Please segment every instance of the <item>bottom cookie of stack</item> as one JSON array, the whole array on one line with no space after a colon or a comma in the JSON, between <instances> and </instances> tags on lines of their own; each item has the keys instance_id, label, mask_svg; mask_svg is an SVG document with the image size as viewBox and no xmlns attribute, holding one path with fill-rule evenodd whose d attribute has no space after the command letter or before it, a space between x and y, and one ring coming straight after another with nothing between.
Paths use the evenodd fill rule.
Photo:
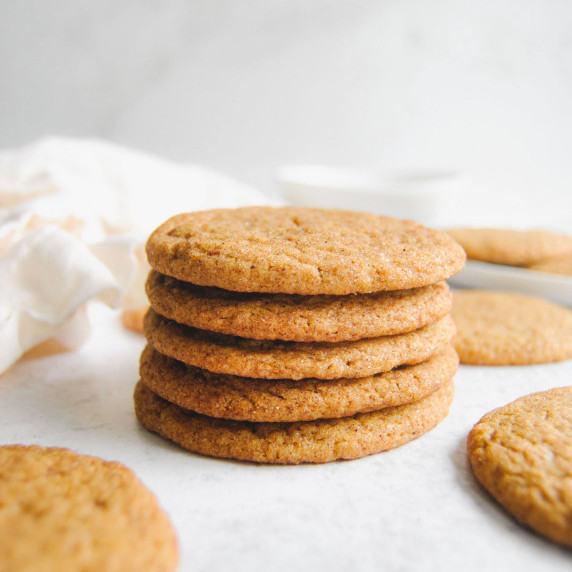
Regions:
<instances>
[{"instance_id":1,"label":"bottom cookie of stack","mask_svg":"<svg viewBox=\"0 0 572 572\"><path fill-rule=\"evenodd\" d=\"M345 459L355 459L397 447L417 438L433 428L447 416L454 392L453 376L456 369L456 359L450 356L443 358L450 364L437 388L425 396L408 403L341 417L321 418L308 421L284 421L266 422L240 421L203 415L170 402L156 394L141 381L136 386L134 398L136 415L143 426L193 452L210 456L262 463L288 464L309 463L322 463ZM375 398L384 403L383 398L378 392ZM418 372L411 375L414 380Z\"/></svg>"}]
</instances>

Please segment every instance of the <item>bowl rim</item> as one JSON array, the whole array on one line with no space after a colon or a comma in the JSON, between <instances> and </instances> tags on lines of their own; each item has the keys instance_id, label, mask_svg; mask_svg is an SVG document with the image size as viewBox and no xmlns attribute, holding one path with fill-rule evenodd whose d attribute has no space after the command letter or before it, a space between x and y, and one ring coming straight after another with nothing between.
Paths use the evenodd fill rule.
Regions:
<instances>
[{"instance_id":1,"label":"bowl rim","mask_svg":"<svg viewBox=\"0 0 572 572\"><path fill-rule=\"evenodd\" d=\"M460 177L459 172L453 169L433 168L360 168L341 166L334 166L315 164L293 164L279 167L277 173L277 179L280 184L286 187L298 187L328 190L335 190L339 192L368 192L377 194L399 192L424 192L431 187L444 186L450 187L452 182L458 184Z\"/></svg>"}]
</instances>

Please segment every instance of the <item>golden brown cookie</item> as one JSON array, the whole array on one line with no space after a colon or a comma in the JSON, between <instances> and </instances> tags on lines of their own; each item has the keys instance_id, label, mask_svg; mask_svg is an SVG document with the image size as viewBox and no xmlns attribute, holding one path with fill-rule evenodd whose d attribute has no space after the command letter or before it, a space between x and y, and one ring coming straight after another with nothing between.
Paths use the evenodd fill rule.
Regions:
<instances>
[{"instance_id":1,"label":"golden brown cookie","mask_svg":"<svg viewBox=\"0 0 572 572\"><path fill-rule=\"evenodd\" d=\"M254 339L269 340L277 339L303 342L320 341L333 342L353 340L396 334L414 330L438 320L451 311L452 297L447 285L443 282L416 289L341 296L240 293L194 285L151 271L146 284L146 291L151 304L156 312L177 322L201 329Z\"/></svg>"},{"instance_id":2,"label":"golden brown cookie","mask_svg":"<svg viewBox=\"0 0 572 572\"><path fill-rule=\"evenodd\" d=\"M461 363L477 365L522 365L554 362L572 358L572 312L566 308L537 297L514 293L477 290L460 290L454 292L454 297L452 314L457 330L453 344L459 355Z\"/></svg>"},{"instance_id":3,"label":"golden brown cookie","mask_svg":"<svg viewBox=\"0 0 572 572\"><path fill-rule=\"evenodd\" d=\"M436 390L456 373L458 363L457 354L451 346L421 364L399 368L377 375L363 378L328 380L307 379L298 381L254 379L213 373L189 366L160 354L149 345L142 353L140 368L141 381L154 392L166 400L204 415L229 419L262 422L303 421L325 418L345 417L360 412L367 412L419 400Z\"/></svg>"},{"instance_id":4,"label":"golden brown cookie","mask_svg":"<svg viewBox=\"0 0 572 572\"><path fill-rule=\"evenodd\" d=\"M272 379L299 379L308 378L331 379L368 376L383 371L388 371L398 366L419 363L429 358L451 341L455 330L453 322L449 315L437 322L415 331L402 334L355 341L333 343L321 342L312 343L254 340L215 333L188 327L162 317L150 309L144 319L144 333L150 344L161 353L190 365L216 373L222 373L244 377Z\"/></svg>"},{"instance_id":5,"label":"golden brown cookie","mask_svg":"<svg viewBox=\"0 0 572 572\"><path fill-rule=\"evenodd\" d=\"M485 228L456 228L448 231L451 236L464 248L469 259L493 263L515 266L528 266L543 259L568 253L572 255L572 236L564 235L546 231Z\"/></svg>"},{"instance_id":6,"label":"golden brown cookie","mask_svg":"<svg viewBox=\"0 0 572 572\"><path fill-rule=\"evenodd\" d=\"M447 415L454 393L453 381L449 380L438 390L417 402L368 413L362 413L349 417L290 423L257 423L219 419L203 416L170 403L157 396L141 382L137 384L134 397L136 416L147 429L175 442L184 448L204 455L263 463L289 464L308 463L323 463L343 459L353 459L376 453L399 446L420 436L434 427Z\"/></svg>"},{"instance_id":7,"label":"golden brown cookie","mask_svg":"<svg viewBox=\"0 0 572 572\"><path fill-rule=\"evenodd\" d=\"M412 221L404 221L372 214L335 210L288 207L249 207L237 209L223 209L182 214L171 218L153 232L147 243L147 254L151 267L163 274L202 286L214 286L231 291L300 294L322 294L339 295L414 288L441 281L460 271L465 261L464 251L447 233L426 228Z\"/></svg>"},{"instance_id":8,"label":"golden brown cookie","mask_svg":"<svg viewBox=\"0 0 572 572\"><path fill-rule=\"evenodd\" d=\"M473 471L480 483L506 510L522 523L556 542L572 546L572 387L564 387L525 396L484 416L474 427L467 438L468 452Z\"/></svg>"},{"instance_id":9,"label":"golden brown cookie","mask_svg":"<svg viewBox=\"0 0 572 572\"><path fill-rule=\"evenodd\" d=\"M125 465L78 454L66 449L13 445L0 447L0 569L4 572L60 572L65 570L133 572L149 571L166 572L175 570L179 558L176 536L167 516L160 508L155 497Z\"/></svg>"},{"instance_id":10,"label":"golden brown cookie","mask_svg":"<svg viewBox=\"0 0 572 572\"><path fill-rule=\"evenodd\" d=\"M572 253L568 253L570 254L550 258L541 260L528 266L527 269L553 274L559 274L568 276L572 276Z\"/></svg>"}]
</instances>

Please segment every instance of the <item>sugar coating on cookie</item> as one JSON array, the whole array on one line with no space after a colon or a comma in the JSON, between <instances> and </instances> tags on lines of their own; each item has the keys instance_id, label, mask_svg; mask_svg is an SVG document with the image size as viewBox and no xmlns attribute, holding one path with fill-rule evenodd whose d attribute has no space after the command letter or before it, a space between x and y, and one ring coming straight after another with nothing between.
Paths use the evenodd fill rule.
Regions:
<instances>
[{"instance_id":1,"label":"sugar coating on cookie","mask_svg":"<svg viewBox=\"0 0 572 572\"><path fill-rule=\"evenodd\" d=\"M178 559L178 548L174 529L152 493L139 481L131 470L119 463L77 454L67 449L32 446L12 445L0 447L0 569L7 572L60 571L66 570L132 572L149 571L166 572L175 570Z\"/></svg>"},{"instance_id":2,"label":"sugar coating on cookie","mask_svg":"<svg viewBox=\"0 0 572 572\"><path fill-rule=\"evenodd\" d=\"M187 450L204 455L262 463L288 464L309 463L322 463L345 459L353 459L387 450L404 444L420 436L433 428L446 417L454 394L454 383L450 380L439 389L427 397L409 404L343 418L289 423L256 423L218 419L200 415L163 400L140 382L136 386L134 397L136 416L144 427L176 443Z\"/></svg>"},{"instance_id":3,"label":"sugar coating on cookie","mask_svg":"<svg viewBox=\"0 0 572 572\"><path fill-rule=\"evenodd\" d=\"M451 311L452 297L447 285L443 282L415 289L341 296L243 293L233 292L216 288L201 287L151 271L146 283L146 290L150 303L156 312L168 318L193 327L253 339L271 340L276 339L307 342L317 341L332 342L354 340L402 333L414 330L436 321Z\"/></svg>"},{"instance_id":4,"label":"sugar coating on cookie","mask_svg":"<svg viewBox=\"0 0 572 572\"><path fill-rule=\"evenodd\" d=\"M453 321L449 315L435 323L415 331L396 335L340 343L312 343L254 340L219 334L187 327L162 317L150 309L144 319L144 333L150 344L161 353L190 365L214 372L253 378L280 379L300 379L313 377L321 379L335 379L345 377L363 377L392 369L401 365L420 363L436 353L449 343L455 332Z\"/></svg>"},{"instance_id":5,"label":"sugar coating on cookie","mask_svg":"<svg viewBox=\"0 0 572 572\"><path fill-rule=\"evenodd\" d=\"M155 393L168 401L206 416L260 422L303 421L324 418L337 418L403 404L418 400L435 391L456 373L458 362L457 354L451 346L420 364L395 369L389 372L362 378L331 380L306 379L298 381L254 379L213 373L189 366L160 354L148 345L142 353L140 368L141 381Z\"/></svg>"},{"instance_id":6,"label":"sugar coating on cookie","mask_svg":"<svg viewBox=\"0 0 572 572\"><path fill-rule=\"evenodd\" d=\"M474 427L468 437L467 446L472 469L479 482L506 510L522 523L556 542L572 547L572 387L562 387L525 396L484 416Z\"/></svg>"},{"instance_id":7,"label":"sugar coating on cookie","mask_svg":"<svg viewBox=\"0 0 572 572\"><path fill-rule=\"evenodd\" d=\"M528 266L543 259L566 254L572 254L572 236L545 231L533 230L523 230L488 228L457 228L448 230L449 234L463 247L469 259L492 263L516 266Z\"/></svg>"},{"instance_id":8,"label":"sugar coating on cookie","mask_svg":"<svg viewBox=\"0 0 572 572\"><path fill-rule=\"evenodd\" d=\"M568 309L540 298L516 293L476 290L459 290L454 292L454 297L452 314L457 330L453 343L462 363L476 365L524 365L554 362L572 358L572 312Z\"/></svg>"},{"instance_id":9,"label":"sugar coating on cookie","mask_svg":"<svg viewBox=\"0 0 572 572\"><path fill-rule=\"evenodd\" d=\"M444 280L461 270L465 261L465 252L446 232L426 228L416 223L372 214L337 210L301 208L248 207L237 209L223 209L182 214L171 218L152 233L146 247L149 263L155 270L167 275L202 286L214 286L231 291L299 294L325 294L338 295L415 288Z\"/></svg>"}]
</instances>

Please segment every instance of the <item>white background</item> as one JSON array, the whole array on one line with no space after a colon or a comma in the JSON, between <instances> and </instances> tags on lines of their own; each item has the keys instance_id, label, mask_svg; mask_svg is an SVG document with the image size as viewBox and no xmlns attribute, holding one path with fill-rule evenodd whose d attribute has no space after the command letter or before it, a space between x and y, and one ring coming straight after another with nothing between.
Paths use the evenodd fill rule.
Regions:
<instances>
[{"instance_id":1,"label":"white background","mask_svg":"<svg viewBox=\"0 0 572 572\"><path fill-rule=\"evenodd\" d=\"M97 0L0 0L0 147L12 147L47 134L102 137L179 160L210 165L273 194L275 167L289 162L381 167L440 167L460 169L474 194L464 198L468 211L486 211L487 222L528 218L521 213L535 209L538 224L546 226L572 207L570 156L572 149L572 4L567 0L249 0Z\"/></svg>"}]
</instances>

